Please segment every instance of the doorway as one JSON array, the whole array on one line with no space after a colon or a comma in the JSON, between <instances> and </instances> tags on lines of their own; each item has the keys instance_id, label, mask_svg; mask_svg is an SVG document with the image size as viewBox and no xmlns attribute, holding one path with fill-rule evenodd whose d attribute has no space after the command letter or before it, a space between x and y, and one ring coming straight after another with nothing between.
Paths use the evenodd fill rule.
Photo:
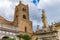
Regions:
<instances>
[{"instance_id":1,"label":"doorway","mask_svg":"<svg viewBox=\"0 0 60 40\"><path fill-rule=\"evenodd\" d=\"M1 39L4 40L5 40L10 37L7 36L5 36Z\"/></svg>"}]
</instances>

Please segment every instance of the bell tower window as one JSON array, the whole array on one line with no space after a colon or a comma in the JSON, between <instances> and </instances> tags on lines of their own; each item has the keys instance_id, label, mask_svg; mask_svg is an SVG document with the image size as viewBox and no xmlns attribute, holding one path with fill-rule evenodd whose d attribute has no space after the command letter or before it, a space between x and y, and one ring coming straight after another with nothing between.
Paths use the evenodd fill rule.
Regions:
<instances>
[{"instance_id":1,"label":"bell tower window","mask_svg":"<svg viewBox=\"0 0 60 40\"><path fill-rule=\"evenodd\" d=\"M23 7L23 11L26 11L25 7L24 9Z\"/></svg>"},{"instance_id":2,"label":"bell tower window","mask_svg":"<svg viewBox=\"0 0 60 40\"><path fill-rule=\"evenodd\" d=\"M26 17L27 16L23 15L23 18L26 19Z\"/></svg>"}]
</instances>

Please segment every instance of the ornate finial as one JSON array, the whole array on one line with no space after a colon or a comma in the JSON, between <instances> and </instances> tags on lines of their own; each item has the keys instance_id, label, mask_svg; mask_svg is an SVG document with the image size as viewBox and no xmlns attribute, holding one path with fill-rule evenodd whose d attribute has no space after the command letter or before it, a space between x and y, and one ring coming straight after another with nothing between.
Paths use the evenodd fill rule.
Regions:
<instances>
[{"instance_id":1,"label":"ornate finial","mask_svg":"<svg viewBox=\"0 0 60 40\"><path fill-rule=\"evenodd\" d=\"M53 26L53 21L52 24Z\"/></svg>"},{"instance_id":2,"label":"ornate finial","mask_svg":"<svg viewBox=\"0 0 60 40\"><path fill-rule=\"evenodd\" d=\"M39 32L40 28L39 30L39 25L37 25L37 29L36 32Z\"/></svg>"},{"instance_id":3,"label":"ornate finial","mask_svg":"<svg viewBox=\"0 0 60 40\"><path fill-rule=\"evenodd\" d=\"M42 12L45 12L44 8L43 10L42 8Z\"/></svg>"},{"instance_id":4,"label":"ornate finial","mask_svg":"<svg viewBox=\"0 0 60 40\"><path fill-rule=\"evenodd\" d=\"M56 30L55 26L52 22L52 30Z\"/></svg>"},{"instance_id":5,"label":"ornate finial","mask_svg":"<svg viewBox=\"0 0 60 40\"><path fill-rule=\"evenodd\" d=\"M45 16L45 11L46 10L42 9L42 16Z\"/></svg>"},{"instance_id":6,"label":"ornate finial","mask_svg":"<svg viewBox=\"0 0 60 40\"><path fill-rule=\"evenodd\" d=\"M39 29L39 25L37 25L37 29Z\"/></svg>"},{"instance_id":7,"label":"ornate finial","mask_svg":"<svg viewBox=\"0 0 60 40\"><path fill-rule=\"evenodd\" d=\"M21 1L18 3L23 3Z\"/></svg>"}]
</instances>

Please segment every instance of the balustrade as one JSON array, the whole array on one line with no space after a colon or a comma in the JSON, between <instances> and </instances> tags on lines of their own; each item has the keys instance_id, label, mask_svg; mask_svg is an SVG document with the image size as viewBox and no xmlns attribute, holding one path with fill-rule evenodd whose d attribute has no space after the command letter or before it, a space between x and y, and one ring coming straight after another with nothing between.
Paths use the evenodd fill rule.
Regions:
<instances>
[{"instance_id":1,"label":"balustrade","mask_svg":"<svg viewBox=\"0 0 60 40\"><path fill-rule=\"evenodd\" d=\"M0 28L5 28L6 30L10 29L9 30L19 31L18 27L13 26L2 23L0 23Z\"/></svg>"}]
</instances>

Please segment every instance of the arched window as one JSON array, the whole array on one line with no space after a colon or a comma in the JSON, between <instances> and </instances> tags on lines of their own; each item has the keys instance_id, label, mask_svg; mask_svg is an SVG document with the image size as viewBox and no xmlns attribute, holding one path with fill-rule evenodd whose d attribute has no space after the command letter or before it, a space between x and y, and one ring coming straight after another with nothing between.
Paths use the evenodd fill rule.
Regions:
<instances>
[{"instance_id":1,"label":"arched window","mask_svg":"<svg viewBox=\"0 0 60 40\"><path fill-rule=\"evenodd\" d=\"M23 18L26 19L26 17L27 16L23 15Z\"/></svg>"},{"instance_id":2,"label":"arched window","mask_svg":"<svg viewBox=\"0 0 60 40\"><path fill-rule=\"evenodd\" d=\"M23 8L23 11L26 11L26 8Z\"/></svg>"}]
</instances>

